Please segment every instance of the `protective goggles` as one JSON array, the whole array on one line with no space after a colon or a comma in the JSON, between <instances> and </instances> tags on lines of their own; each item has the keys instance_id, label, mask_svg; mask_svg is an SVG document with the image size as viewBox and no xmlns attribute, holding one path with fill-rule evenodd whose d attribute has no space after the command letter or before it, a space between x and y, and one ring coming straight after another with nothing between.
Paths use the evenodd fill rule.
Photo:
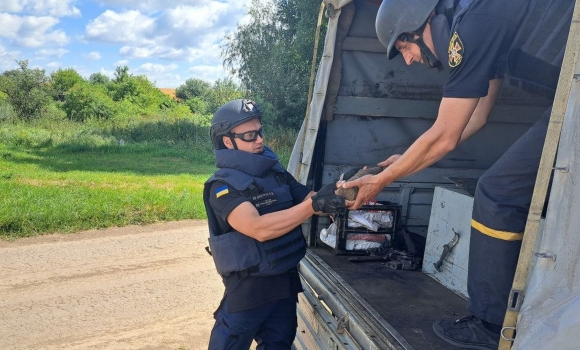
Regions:
<instances>
[{"instance_id":1,"label":"protective goggles","mask_svg":"<svg viewBox=\"0 0 580 350\"><path fill-rule=\"evenodd\" d=\"M262 137L263 139L263 128L261 127L257 130L253 130L241 133L229 133L228 136L232 137L237 138L245 142L253 142L257 140L258 136Z\"/></svg>"}]
</instances>

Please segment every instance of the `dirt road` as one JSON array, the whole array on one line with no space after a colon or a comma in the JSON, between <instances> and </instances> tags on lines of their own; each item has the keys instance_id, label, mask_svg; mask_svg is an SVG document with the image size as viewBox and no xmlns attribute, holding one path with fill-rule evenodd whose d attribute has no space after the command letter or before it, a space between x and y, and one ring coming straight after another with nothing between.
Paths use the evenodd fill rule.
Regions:
<instances>
[{"instance_id":1,"label":"dirt road","mask_svg":"<svg viewBox=\"0 0 580 350\"><path fill-rule=\"evenodd\" d=\"M223 292L223 286L210 257L204 250L207 240L207 224L202 221L181 221L169 223L89 231L76 234L56 235L22 239L15 242L0 241L0 349L199 349L206 349L210 330L213 324L212 313L217 306Z\"/></svg>"}]
</instances>

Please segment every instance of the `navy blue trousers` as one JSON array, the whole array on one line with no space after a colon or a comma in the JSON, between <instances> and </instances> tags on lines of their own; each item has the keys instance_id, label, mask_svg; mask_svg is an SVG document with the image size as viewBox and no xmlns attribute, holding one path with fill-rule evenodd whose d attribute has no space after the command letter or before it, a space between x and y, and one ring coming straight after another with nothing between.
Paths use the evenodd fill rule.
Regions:
<instances>
[{"instance_id":1,"label":"navy blue trousers","mask_svg":"<svg viewBox=\"0 0 580 350\"><path fill-rule=\"evenodd\" d=\"M551 111L550 107L539 120L498 159L479 179L474 197L474 206L472 216L468 276L468 288L469 300L467 308L468 313L493 324L503 324L505 314L516 268L538 169Z\"/></svg>"},{"instance_id":2,"label":"navy blue trousers","mask_svg":"<svg viewBox=\"0 0 580 350\"><path fill-rule=\"evenodd\" d=\"M214 316L216 321L212 330L209 345L209 350L249 350L253 339L258 343L256 350L290 350L295 337L297 327L296 298L287 298L270 302L256 308L240 312L227 312L223 301Z\"/></svg>"}]
</instances>

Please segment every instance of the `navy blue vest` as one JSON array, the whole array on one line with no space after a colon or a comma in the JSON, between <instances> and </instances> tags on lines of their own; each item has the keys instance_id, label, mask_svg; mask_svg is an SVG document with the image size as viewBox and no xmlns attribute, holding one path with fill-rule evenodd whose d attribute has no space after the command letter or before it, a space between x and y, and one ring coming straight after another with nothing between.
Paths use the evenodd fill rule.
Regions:
<instances>
[{"instance_id":1,"label":"navy blue vest","mask_svg":"<svg viewBox=\"0 0 580 350\"><path fill-rule=\"evenodd\" d=\"M261 215L287 209L293 206L293 199L288 185L286 181L285 171L279 162L276 155L266 146L263 154L254 154L237 150L215 150L217 168L219 168L205 184L204 191L204 202L207 212L210 235L209 242L214 262L219 273L223 276L227 276L233 273L238 273L242 275L276 275L285 273L295 268L306 253L306 243L300 225L281 237L264 242L260 242L233 229L229 232L222 232L213 209L209 204L210 189L213 182L218 180L227 184L247 196L249 201L253 204Z\"/></svg>"}]
</instances>

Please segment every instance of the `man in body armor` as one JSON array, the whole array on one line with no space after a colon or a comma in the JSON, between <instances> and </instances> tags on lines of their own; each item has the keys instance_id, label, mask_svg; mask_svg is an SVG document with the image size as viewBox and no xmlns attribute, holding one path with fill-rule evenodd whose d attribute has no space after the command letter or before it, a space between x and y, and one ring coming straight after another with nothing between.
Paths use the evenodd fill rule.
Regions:
<instances>
[{"instance_id":1,"label":"man in body armor","mask_svg":"<svg viewBox=\"0 0 580 350\"><path fill-rule=\"evenodd\" d=\"M514 74L530 92L540 92L547 96L555 91L569 29L574 2L563 0L439 0L383 0L376 19L377 38L386 46L389 60L400 54L408 65L419 62L441 70L445 67L451 72L445 84L437 118L432 127L417 139L404 154L392 156L378 164L387 168L378 175L366 176L345 184L344 188L359 187L359 194L350 209L355 209L396 180L424 169L442 158L462 142L477 132L485 125L499 93L505 73ZM479 179L475 195L472 215L468 279L468 315L455 321L439 321L432 326L436 334L453 345L474 349L497 349L520 249L550 114L551 108L517 141Z\"/></svg>"},{"instance_id":2,"label":"man in body armor","mask_svg":"<svg viewBox=\"0 0 580 350\"><path fill-rule=\"evenodd\" d=\"M210 132L215 151L217 170L204 185L204 202L207 212L210 235L209 241L212 255L218 272L223 278L225 293L218 309L214 314L216 321L210 336L209 349L249 349L252 341L256 340L259 349L290 349L295 337L297 323L296 310L297 294L303 290L296 267L306 253L306 244L300 224L314 214L333 213L345 207L345 199L334 194L336 187L334 183L324 187L316 194L300 183L281 166L275 153L263 143L262 112L259 106L250 100L239 99L227 103L217 110L213 118Z\"/></svg>"}]
</instances>

